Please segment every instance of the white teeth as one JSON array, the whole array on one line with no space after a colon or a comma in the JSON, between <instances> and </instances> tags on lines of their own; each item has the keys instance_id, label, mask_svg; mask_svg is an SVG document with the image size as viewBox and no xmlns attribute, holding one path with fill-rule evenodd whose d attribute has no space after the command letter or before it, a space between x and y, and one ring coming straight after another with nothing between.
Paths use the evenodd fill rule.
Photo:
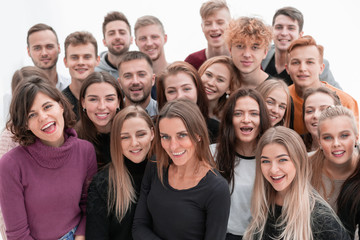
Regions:
<instances>
[{"instance_id":1,"label":"white teeth","mask_svg":"<svg viewBox=\"0 0 360 240\"><path fill-rule=\"evenodd\" d=\"M273 119L277 119L277 117L270 115L270 118Z\"/></svg>"},{"instance_id":2,"label":"white teeth","mask_svg":"<svg viewBox=\"0 0 360 240\"><path fill-rule=\"evenodd\" d=\"M333 154L337 154L336 155L344 153L344 151L334 151Z\"/></svg>"},{"instance_id":3,"label":"white teeth","mask_svg":"<svg viewBox=\"0 0 360 240\"><path fill-rule=\"evenodd\" d=\"M206 91L213 93L214 93L216 92L208 88L206 88L205 87Z\"/></svg>"},{"instance_id":4,"label":"white teeth","mask_svg":"<svg viewBox=\"0 0 360 240\"><path fill-rule=\"evenodd\" d=\"M130 152L135 153L137 153L141 151L141 149L137 149L139 150L130 150Z\"/></svg>"},{"instance_id":5,"label":"white teeth","mask_svg":"<svg viewBox=\"0 0 360 240\"><path fill-rule=\"evenodd\" d=\"M277 180L282 178L283 177L285 176L279 176L277 177L271 177L275 180Z\"/></svg>"},{"instance_id":6,"label":"white teeth","mask_svg":"<svg viewBox=\"0 0 360 240\"><path fill-rule=\"evenodd\" d=\"M44 130L54 124L56 123L53 122L51 122L47 124L40 130Z\"/></svg>"},{"instance_id":7,"label":"white teeth","mask_svg":"<svg viewBox=\"0 0 360 240\"><path fill-rule=\"evenodd\" d=\"M96 114L96 116L103 117L107 116L107 114Z\"/></svg>"},{"instance_id":8,"label":"white teeth","mask_svg":"<svg viewBox=\"0 0 360 240\"><path fill-rule=\"evenodd\" d=\"M171 153L176 156L178 156L184 154L186 150L184 150L184 151L176 153L175 152Z\"/></svg>"}]
</instances>

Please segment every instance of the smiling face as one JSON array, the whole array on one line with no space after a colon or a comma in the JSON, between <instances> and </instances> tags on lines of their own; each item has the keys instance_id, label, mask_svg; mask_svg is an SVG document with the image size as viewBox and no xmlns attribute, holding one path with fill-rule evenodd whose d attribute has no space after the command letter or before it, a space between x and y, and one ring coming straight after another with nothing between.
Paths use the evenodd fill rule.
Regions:
<instances>
[{"instance_id":1,"label":"smiling face","mask_svg":"<svg viewBox=\"0 0 360 240\"><path fill-rule=\"evenodd\" d=\"M319 92L311 95L306 99L304 111L304 120L307 131L311 134L313 139L318 139L318 123L321 112L326 109L330 106L334 105L334 101L329 95L324 93Z\"/></svg>"},{"instance_id":2,"label":"smiling face","mask_svg":"<svg viewBox=\"0 0 360 240\"><path fill-rule=\"evenodd\" d=\"M135 33L136 37L135 41L140 51L146 54L150 57L152 61L156 61L157 60L162 56L164 55L164 44L166 43L167 39L167 35L164 35L160 26L153 24L151 25L150 25L138 28Z\"/></svg>"},{"instance_id":3,"label":"smiling face","mask_svg":"<svg viewBox=\"0 0 360 240\"><path fill-rule=\"evenodd\" d=\"M202 20L202 22L201 27L209 46L216 48L217 47L222 47L225 45L225 41L224 32L228 25L230 20L230 14L228 10L224 8L223 8L206 17Z\"/></svg>"},{"instance_id":4,"label":"smiling face","mask_svg":"<svg viewBox=\"0 0 360 240\"><path fill-rule=\"evenodd\" d=\"M259 105L252 97L247 96L237 99L236 104L234 109L233 120L234 130L235 128L236 141L243 143L252 144L256 142L260 131L260 112Z\"/></svg>"},{"instance_id":5,"label":"smiling face","mask_svg":"<svg viewBox=\"0 0 360 240\"><path fill-rule=\"evenodd\" d=\"M117 21L112 21L107 24L106 24L103 42L104 46L106 46L111 54L116 55L114 56L119 56L128 51L130 46L132 42L132 38L130 34L130 31L128 26L125 22L120 20L115 20Z\"/></svg>"},{"instance_id":6,"label":"smiling face","mask_svg":"<svg viewBox=\"0 0 360 240\"><path fill-rule=\"evenodd\" d=\"M310 45L312 46L300 46L293 49L288 55L288 63L285 65L288 73L293 81L296 87L305 90L309 88L313 88L320 87L320 82L319 75L323 72L324 66L320 58L320 54L316 46Z\"/></svg>"},{"instance_id":7,"label":"smiling face","mask_svg":"<svg viewBox=\"0 0 360 240\"><path fill-rule=\"evenodd\" d=\"M65 67L69 68L69 72L72 80L78 80L82 82L85 78L93 72L95 68L100 62L100 58L96 56L95 48L93 44L89 43L85 44L73 45L71 43L66 50L66 56L64 59Z\"/></svg>"},{"instance_id":8,"label":"smiling face","mask_svg":"<svg viewBox=\"0 0 360 240\"><path fill-rule=\"evenodd\" d=\"M276 196L277 200L279 197L283 200L292 183L296 175L296 169L294 164L288 153L287 149L282 145L277 143L272 143L265 146L262 150L260 159L261 163L261 170L264 177L272 186L277 192Z\"/></svg>"},{"instance_id":9,"label":"smiling face","mask_svg":"<svg viewBox=\"0 0 360 240\"><path fill-rule=\"evenodd\" d=\"M57 39L54 33L50 30L42 30L44 31L39 31L32 33L29 37L28 55L30 56L35 66L41 69L46 70L56 67L56 65L60 51L60 47L58 43Z\"/></svg>"},{"instance_id":10,"label":"smiling face","mask_svg":"<svg viewBox=\"0 0 360 240\"><path fill-rule=\"evenodd\" d=\"M56 147L58 147L62 145L64 141L64 119L63 114L64 110L62 106L51 98L42 92L38 92L31 107L29 111L28 118L28 129L46 145Z\"/></svg>"},{"instance_id":11,"label":"smiling face","mask_svg":"<svg viewBox=\"0 0 360 240\"><path fill-rule=\"evenodd\" d=\"M196 147L191 139L189 134L183 122L180 118L162 118L159 123L159 128L161 140L161 144L163 148L167 153L172 160L175 165L178 166L192 165L197 160L195 155Z\"/></svg>"},{"instance_id":12,"label":"smiling face","mask_svg":"<svg viewBox=\"0 0 360 240\"><path fill-rule=\"evenodd\" d=\"M286 110L288 102L287 101L287 96L286 92L282 89L281 88L277 88L272 91L268 95L265 100L267 108L269 112L269 116L271 121L271 125L274 126L280 122L284 117Z\"/></svg>"},{"instance_id":13,"label":"smiling face","mask_svg":"<svg viewBox=\"0 0 360 240\"><path fill-rule=\"evenodd\" d=\"M131 117L133 118L126 119L123 124L120 134L121 142L121 147L124 155L134 163L139 163L143 161L146 157L150 149L151 145L151 141L153 140L154 134L153 129L151 129L143 118L139 117Z\"/></svg>"},{"instance_id":14,"label":"smiling face","mask_svg":"<svg viewBox=\"0 0 360 240\"><path fill-rule=\"evenodd\" d=\"M230 90L229 90L231 78L231 74L229 70L225 64L219 63L214 63L206 69L204 73L201 77L205 90L206 93L209 100L210 101L218 101L220 97L222 97L226 92L226 94L230 94Z\"/></svg>"},{"instance_id":15,"label":"smiling face","mask_svg":"<svg viewBox=\"0 0 360 240\"><path fill-rule=\"evenodd\" d=\"M102 82L91 84L86 90L84 99L82 101L82 108L86 109L86 113L89 118L95 126L98 132L105 133L110 132L111 124L114 117L119 107L119 101L117 93L114 87L108 83Z\"/></svg>"},{"instance_id":16,"label":"smiling face","mask_svg":"<svg viewBox=\"0 0 360 240\"><path fill-rule=\"evenodd\" d=\"M278 15L275 19L273 29L273 39L276 49L280 50L281 51L286 51L292 42L302 36L303 32L299 32L299 25L297 21L298 20L294 20L287 16L283 15Z\"/></svg>"},{"instance_id":17,"label":"smiling face","mask_svg":"<svg viewBox=\"0 0 360 240\"><path fill-rule=\"evenodd\" d=\"M251 40L247 40L242 43L233 44L230 50L231 56L235 65L238 69L242 75L250 74L256 71L262 70L260 69L262 60L266 57L268 50L266 46L263 46L256 42Z\"/></svg>"},{"instance_id":18,"label":"smiling face","mask_svg":"<svg viewBox=\"0 0 360 240\"><path fill-rule=\"evenodd\" d=\"M327 119L322 122L319 126L319 132L320 134L319 139L319 143L323 150L324 155L326 159L329 163L341 166L342 165L347 164L352 161L354 150L355 143L357 142L358 138L354 132L354 127L352 123L350 118L346 116L339 116L332 119Z\"/></svg>"},{"instance_id":19,"label":"smiling face","mask_svg":"<svg viewBox=\"0 0 360 240\"><path fill-rule=\"evenodd\" d=\"M191 76L187 75L189 74L182 72L180 72L175 75L170 75L166 78L164 82L165 96L167 101L175 100L176 99L188 99L195 103L197 103L197 90L194 81Z\"/></svg>"}]
</instances>

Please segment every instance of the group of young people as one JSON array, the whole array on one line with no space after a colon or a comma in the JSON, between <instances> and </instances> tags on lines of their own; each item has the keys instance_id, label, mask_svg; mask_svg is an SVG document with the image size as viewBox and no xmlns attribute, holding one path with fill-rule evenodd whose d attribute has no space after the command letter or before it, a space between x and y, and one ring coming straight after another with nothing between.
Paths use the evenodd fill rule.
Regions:
<instances>
[{"instance_id":1,"label":"group of young people","mask_svg":"<svg viewBox=\"0 0 360 240\"><path fill-rule=\"evenodd\" d=\"M357 231L360 221L360 167L358 143L358 103L348 94L340 90L329 69L328 61L323 59L323 48L310 36L303 36L303 17L300 11L292 7L281 8L274 14L272 28L257 18L243 17L232 19L226 1L211 0L204 3L200 10L202 28L208 43L207 48L189 55L184 61L167 62L163 47L167 39L162 23L154 16L140 16L135 25L135 42L140 51L128 51L132 40L130 25L124 14L117 12L107 13L103 23L103 43L109 50L98 55L96 39L89 32L73 32L65 40L65 65L69 70L71 82L57 74L56 65L60 48L55 31L47 24L35 24L27 33L28 52L35 65L21 68L14 73L12 81L12 94L8 122L0 137L0 183L1 231L4 239L97 239L300 239L354 239L359 237Z\"/></svg>"}]
</instances>

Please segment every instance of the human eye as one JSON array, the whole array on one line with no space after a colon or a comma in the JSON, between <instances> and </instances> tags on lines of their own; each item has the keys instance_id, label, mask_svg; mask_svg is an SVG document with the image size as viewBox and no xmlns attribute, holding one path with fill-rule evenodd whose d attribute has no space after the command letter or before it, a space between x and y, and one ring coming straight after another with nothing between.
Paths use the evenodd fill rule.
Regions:
<instances>
[{"instance_id":1,"label":"human eye","mask_svg":"<svg viewBox=\"0 0 360 240\"><path fill-rule=\"evenodd\" d=\"M28 116L28 119L30 119L36 116L36 114L32 112L32 114L31 112Z\"/></svg>"},{"instance_id":2,"label":"human eye","mask_svg":"<svg viewBox=\"0 0 360 240\"><path fill-rule=\"evenodd\" d=\"M211 22L207 21L206 20L204 25L206 26L210 26L211 24Z\"/></svg>"},{"instance_id":3,"label":"human eye","mask_svg":"<svg viewBox=\"0 0 360 240\"><path fill-rule=\"evenodd\" d=\"M90 97L88 100L91 102L94 102L98 99L94 97Z\"/></svg>"},{"instance_id":4,"label":"human eye","mask_svg":"<svg viewBox=\"0 0 360 240\"><path fill-rule=\"evenodd\" d=\"M221 78L217 78L217 81L221 83L225 82L225 79Z\"/></svg>"},{"instance_id":5,"label":"human eye","mask_svg":"<svg viewBox=\"0 0 360 240\"><path fill-rule=\"evenodd\" d=\"M132 77L132 75L130 74L125 74L122 76L126 79L131 79Z\"/></svg>"},{"instance_id":6,"label":"human eye","mask_svg":"<svg viewBox=\"0 0 360 240\"><path fill-rule=\"evenodd\" d=\"M193 89L190 87L185 87L182 89L186 92L191 91Z\"/></svg>"},{"instance_id":7,"label":"human eye","mask_svg":"<svg viewBox=\"0 0 360 240\"><path fill-rule=\"evenodd\" d=\"M306 114L310 114L314 111L311 109L306 109L305 112Z\"/></svg>"},{"instance_id":8,"label":"human eye","mask_svg":"<svg viewBox=\"0 0 360 240\"><path fill-rule=\"evenodd\" d=\"M259 45L253 45L252 48L254 50L258 50L259 49Z\"/></svg>"},{"instance_id":9,"label":"human eye","mask_svg":"<svg viewBox=\"0 0 360 240\"><path fill-rule=\"evenodd\" d=\"M49 50L53 49L55 46L52 44L48 44L50 45L46 45L46 48Z\"/></svg>"},{"instance_id":10,"label":"human eye","mask_svg":"<svg viewBox=\"0 0 360 240\"><path fill-rule=\"evenodd\" d=\"M137 75L140 77L144 78L146 75L146 73L145 72L141 72Z\"/></svg>"},{"instance_id":11,"label":"human eye","mask_svg":"<svg viewBox=\"0 0 360 240\"><path fill-rule=\"evenodd\" d=\"M139 41L146 41L146 37L142 36L143 37L139 37Z\"/></svg>"},{"instance_id":12,"label":"human eye","mask_svg":"<svg viewBox=\"0 0 360 240\"><path fill-rule=\"evenodd\" d=\"M311 64L309 65L316 63L312 60L308 60L307 63L307 64Z\"/></svg>"},{"instance_id":13,"label":"human eye","mask_svg":"<svg viewBox=\"0 0 360 240\"><path fill-rule=\"evenodd\" d=\"M160 36L156 35L152 35L151 38L155 40L158 39L159 39Z\"/></svg>"},{"instance_id":14,"label":"human eye","mask_svg":"<svg viewBox=\"0 0 360 240\"><path fill-rule=\"evenodd\" d=\"M44 110L48 110L48 109L52 108L53 105L52 104L48 104L44 106Z\"/></svg>"},{"instance_id":15,"label":"human eye","mask_svg":"<svg viewBox=\"0 0 360 240\"><path fill-rule=\"evenodd\" d=\"M273 105L274 103L275 102L271 99L269 99L265 102L269 105Z\"/></svg>"},{"instance_id":16,"label":"human eye","mask_svg":"<svg viewBox=\"0 0 360 240\"><path fill-rule=\"evenodd\" d=\"M164 141L169 140L170 140L170 136L169 136L165 134L161 134L160 136L161 140L166 140Z\"/></svg>"},{"instance_id":17,"label":"human eye","mask_svg":"<svg viewBox=\"0 0 360 240\"><path fill-rule=\"evenodd\" d=\"M283 110L285 110L286 109L286 105L280 105L279 108Z\"/></svg>"},{"instance_id":18,"label":"human eye","mask_svg":"<svg viewBox=\"0 0 360 240\"><path fill-rule=\"evenodd\" d=\"M121 140L125 140L130 138L129 137L128 135L121 135Z\"/></svg>"},{"instance_id":19,"label":"human eye","mask_svg":"<svg viewBox=\"0 0 360 240\"><path fill-rule=\"evenodd\" d=\"M331 140L332 138L333 137L329 135L326 135L322 136L322 139L325 140Z\"/></svg>"},{"instance_id":20,"label":"human eye","mask_svg":"<svg viewBox=\"0 0 360 240\"><path fill-rule=\"evenodd\" d=\"M178 134L178 138L181 138L179 139L187 137L189 135L186 133L180 133Z\"/></svg>"},{"instance_id":21,"label":"human eye","mask_svg":"<svg viewBox=\"0 0 360 240\"><path fill-rule=\"evenodd\" d=\"M237 47L235 48L239 49L243 49L244 46L241 44L239 44L235 46Z\"/></svg>"},{"instance_id":22,"label":"human eye","mask_svg":"<svg viewBox=\"0 0 360 240\"><path fill-rule=\"evenodd\" d=\"M210 72L206 72L205 75L210 78L212 77L212 73Z\"/></svg>"},{"instance_id":23,"label":"human eye","mask_svg":"<svg viewBox=\"0 0 360 240\"><path fill-rule=\"evenodd\" d=\"M92 57L92 55L91 54L87 54L83 57L86 59L91 59Z\"/></svg>"},{"instance_id":24,"label":"human eye","mask_svg":"<svg viewBox=\"0 0 360 240\"><path fill-rule=\"evenodd\" d=\"M263 164L270 163L270 161L266 159L262 159L261 162Z\"/></svg>"},{"instance_id":25,"label":"human eye","mask_svg":"<svg viewBox=\"0 0 360 240\"><path fill-rule=\"evenodd\" d=\"M289 160L286 158L282 158L278 160L280 161L278 162L285 162Z\"/></svg>"},{"instance_id":26,"label":"human eye","mask_svg":"<svg viewBox=\"0 0 360 240\"><path fill-rule=\"evenodd\" d=\"M343 139L347 138L347 136L348 138L350 134L346 133L343 133L343 135L342 133L340 137Z\"/></svg>"},{"instance_id":27,"label":"human eye","mask_svg":"<svg viewBox=\"0 0 360 240\"><path fill-rule=\"evenodd\" d=\"M251 112L251 114L250 112L251 116L259 116L259 113L257 112Z\"/></svg>"},{"instance_id":28,"label":"human eye","mask_svg":"<svg viewBox=\"0 0 360 240\"><path fill-rule=\"evenodd\" d=\"M276 30L280 30L284 28L283 27L282 25L276 25L275 28Z\"/></svg>"},{"instance_id":29,"label":"human eye","mask_svg":"<svg viewBox=\"0 0 360 240\"><path fill-rule=\"evenodd\" d=\"M78 60L78 56L76 55L72 55L70 58L73 60Z\"/></svg>"},{"instance_id":30,"label":"human eye","mask_svg":"<svg viewBox=\"0 0 360 240\"><path fill-rule=\"evenodd\" d=\"M139 132L139 134L138 132L136 136L141 138L142 137L146 136L146 132Z\"/></svg>"},{"instance_id":31,"label":"human eye","mask_svg":"<svg viewBox=\"0 0 360 240\"><path fill-rule=\"evenodd\" d=\"M107 35L109 36L113 36L115 33L115 31L109 31Z\"/></svg>"},{"instance_id":32,"label":"human eye","mask_svg":"<svg viewBox=\"0 0 360 240\"><path fill-rule=\"evenodd\" d=\"M298 61L291 61L291 65L297 65L301 62Z\"/></svg>"},{"instance_id":33,"label":"human eye","mask_svg":"<svg viewBox=\"0 0 360 240\"><path fill-rule=\"evenodd\" d=\"M175 90L174 90L170 89L172 90L167 90L167 94L169 94L170 95L175 93Z\"/></svg>"},{"instance_id":34,"label":"human eye","mask_svg":"<svg viewBox=\"0 0 360 240\"><path fill-rule=\"evenodd\" d=\"M41 47L39 46L34 46L33 49L35 51L40 51L41 49Z\"/></svg>"},{"instance_id":35,"label":"human eye","mask_svg":"<svg viewBox=\"0 0 360 240\"><path fill-rule=\"evenodd\" d=\"M296 30L295 26L290 26L289 25L288 30L292 31Z\"/></svg>"},{"instance_id":36,"label":"human eye","mask_svg":"<svg viewBox=\"0 0 360 240\"><path fill-rule=\"evenodd\" d=\"M235 116L237 117L242 116L242 112L240 111L235 111L234 113L234 117Z\"/></svg>"}]
</instances>

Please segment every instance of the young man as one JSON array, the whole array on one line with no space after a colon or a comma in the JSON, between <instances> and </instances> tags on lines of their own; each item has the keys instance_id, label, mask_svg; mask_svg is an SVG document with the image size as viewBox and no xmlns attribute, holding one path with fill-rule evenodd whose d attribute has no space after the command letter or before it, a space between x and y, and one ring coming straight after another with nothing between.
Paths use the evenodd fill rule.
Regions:
<instances>
[{"instance_id":1,"label":"young man","mask_svg":"<svg viewBox=\"0 0 360 240\"><path fill-rule=\"evenodd\" d=\"M57 35L53 28L45 24L40 23L33 26L28 30L27 37L27 50L28 54L36 67L41 69L47 74L50 81L61 91L67 87L70 83L69 79L64 77L57 73L56 65L60 51L60 47Z\"/></svg>"},{"instance_id":2,"label":"young man","mask_svg":"<svg viewBox=\"0 0 360 240\"><path fill-rule=\"evenodd\" d=\"M207 48L191 54L184 60L191 64L197 69L208 59L215 56L219 56L223 55L230 56L230 54L227 46L226 46L224 34L225 31L231 18L229 9L225 0L211 0L202 4L200 9L200 13L202 20L201 27L208 44Z\"/></svg>"},{"instance_id":3,"label":"young man","mask_svg":"<svg viewBox=\"0 0 360 240\"><path fill-rule=\"evenodd\" d=\"M285 68L287 49L293 41L297 39L303 35L303 30L304 20L303 15L298 9L291 7L285 7L276 11L272 21L273 31L273 37L274 45L272 45L266 57L262 63L262 68L269 74L274 77L282 78L290 86L293 82L290 76L286 72ZM325 81L329 83L339 89L341 89L340 85L336 82L329 68L329 62L324 59L325 66L324 70L320 76L320 81Z\"/></svg>"},{"instance_id":4,"label":"young man","mask_svg":"<svg viewBox=\"0 0 360 240\"><path fill-rule=\"evenodd\" d=\"M241 17L241 18L231 21L227 30L226 31L226 38L227 46L229 46L232 59L240 74L242 83L240 87L247 88L254 88L270 77L270 76L261 69L261 62L266 56L271 40L272 35L271 28L263 23L260 19L245 17Z\"/></svg>"},{"instance_id":5,"label":"young man","mask_svg":"<svg viewBox=\"0 0 360 240\"><path fill-rule=\"evenodd\" d=\"M138 47L140 51L148 55L151 59L153 63L153 69L156 76L160 75L161 72L166 68L168 64L165 57L164 46L167 41L167 36L165 33L163 25L159 19L153 16L147 15L137 19L134 29L135 35L135 42ZM156 99L156 89L155 84L152 88L151 95L153 99Z\"/></svg>"},{"instance_id":6,"label":"young man","mask_svg":"<svg viewBox=\"0 0 360 240\"><path fill-rule=\"evenodd\" d=\"M157 102L150 97L151 89L154 84L155 80L155 75L153 71L152 61L148 55L144 53L137 51L128 51L130 52L124 53L118 66L119 72L119 82L125 96L125 106L134 105L139 105L147 111L150 116L154 116L158 114L157 107Z\"/></svg>"},{"instance_id":7,"label":"young man","mask_svg":"<svg viewBox=\"0 0 360 240\"><path fill-rule=\"evenodd\" d=\"M319 76L323 71L325 66L323 62L323 48L321 45L317 45L314 39L310 36L305 36L299 38L291 43L287 50L287 58L285 66L287 71L294 83L294 84L288 87L294 103L294 130L300 134L305 134L305 128L303 118L302 106L303 104L303 95L308 88L316 88L323 86L335 91L341 100L342 105L352 110L358 122L359 119L358 106L356 100L346 93L334 87L326 82L320 80Z\"/></svg>"},{"instance_id":8,"label":"young man","mask_svg":"<svg viewBox=\"0 0 360 240\"><path fill-rule=\"evenodd\" d=\"M109 13L104 17L104 21L102 26L103 36L103 42L104 46L108 48L108 51L102 52L100 55L100 64L95 70L99 72L101 71L105 71L109 73L117 79L119 76L117 67L120 61L121 56L128 51L130 46L132 42L131 30L130 25L127 18L123 13L114 11Z\"/></svg>"},{"instance_id":9,"label":"young man","mask_svg":"<svg viewBox=\"0 0 360 240\"><path fill-rule=\"evenodd\" d=\"M99 63L100 59L97 53L98 49L96 40L91 33L87 32L74 32L67 36L65 40L65 54L64 61L65 65L69 70L71 78L71 83L67 88L63 90L63 93L68 99L73 106L73 110L79 120L78 101L82 84L86 77L91 74Z\"/></svg>"}]
</instances>

